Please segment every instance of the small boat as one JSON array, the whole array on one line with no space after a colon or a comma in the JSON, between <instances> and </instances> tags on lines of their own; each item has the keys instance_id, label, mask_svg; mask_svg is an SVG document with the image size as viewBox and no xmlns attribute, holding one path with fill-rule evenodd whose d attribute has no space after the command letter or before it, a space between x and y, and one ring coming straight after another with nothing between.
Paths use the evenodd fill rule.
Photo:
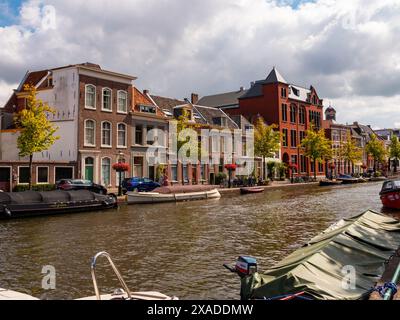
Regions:
<instances>
[{"instance_id":1,"label":"small boat","mask_svg":"<svg viewBox=\"0 0 400 320\"><path fill-rule=\"evenodd\" d=\"M391 209L399 209L400 211L400 180L391 180L384 182L380 193L380 198L382 203L384 207Z\"/></svg>"},{"instance_id":2,"label":"small boat","mask_svg":"<svg viewBox=\"0 0 400 320\"><path fill-rule=\"evenodd\" d=\"M355 217L343 219L333 225L312 239L305 245L265 272L259 272L256 258L246 256L239 257L235 265L223 265L228 269L239 276L241 280L241 299L247 300L351 300L368 299L372 289L387 269L391 271L391 266L385 264L392 259L398 250L400 241L400 221L382 214L372 211L368 211ZM355 280L351 288L344 286L344 274L353 274Z\"/></svg>"},{"instance_id":3,"label":"small boat","mask_svg":"<svg viewBox=\"0 0 400 320\"><path fill-rule=\"evenodd\" d=\"M110 255L106 252L98 252L93 258L91 264L91 271L92 279L94 287L95 295L87 297L76 299L77 300L147 300L178 300L178 297L170 297L161 293L152 291L146 292L131 292L119 271L112 260ZM121 289L116 289L113 293L109 294L101 294L99 290L96 275L96 267L97 259L101 257L105 257L108 261L122 287ZM27 294L5 289L0 289L0 300L40 300L36 298Z\"/></svg>"},{"instance_id":4,"label":"small boat","mask_svg":"<svg viewBox=\"0 0 400 320\"><path fill-rule=\"evenodd\" d=\"M221 196L218 190L213 186L176 186L172 187L163 187L155 189L153 192L127 192L128 204L148 204L153 203L176 202L189 201L211 199L219 199Z\"/></svg>"},{"instance_id":5,"label":"small boat","mask_svg":"<svg viewBox=\"0 0 400 320\"><path fill-rule=\"evenodd\" d=\"M319 184L321 186L332 186L341 185L342 183L342 181L334 180L321 180Z\"/></svg>"},{"instance_id":6,"label":"small boat","mask_svg":"<svg viewBox=\"0 0 400 320\"><path fill-rule=\"evenodd\" d=\"M240 189L241 194L245 195L246 194L261 193L265 191L265 189L261 187L244 187Z\"/></svg>"},{"instance_id":7,"label":"small boat","mask_svg":"<svg viewBox=\"0 0 400 320\"><path fill-rule=\"evenodd\" d=\"M353 184L358 183L358 178L355 178L349 175L338 175L340 176L336 179L343 182L341 183L343 184Z\"/></svg>"},{"instance_id":8,"label":"small boat","mask_svg":"<svg viewBox=\"0 0 400 320\"><path fill-rule=\"evenodd\" d=\"M111 195L102 195L91 192L87 190L71 191L62 191L58 190L56 191L39 192L35 191L15 192L10 193L0 192L0 219L20 218L21 217L55 214L102 210L117 207L117 200L115 196Z\"/></svg>"}]
</instances>

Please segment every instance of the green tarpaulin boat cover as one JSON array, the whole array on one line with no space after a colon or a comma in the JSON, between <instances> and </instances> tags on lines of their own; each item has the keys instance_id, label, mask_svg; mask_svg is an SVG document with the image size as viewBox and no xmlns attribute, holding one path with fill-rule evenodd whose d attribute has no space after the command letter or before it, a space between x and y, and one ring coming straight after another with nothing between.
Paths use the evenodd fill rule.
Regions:
<instances>
[{"instance_id":1,"label":"green tarpaulin boat cover","mask_svg":"<svg viewBox=\"0 0 400 320\"><path fill-rule=\"evenodd\" d=\"M385 267L385 263L398 249L400 245L400 222L394 219L376 212L368 211L358 216L340 221L313 239L303 247L292 254L264 274L257 273L242 279L241 295L243 299L269 299L279 296L299 293L304 291L308 295L315 299L331 300L346 299L361 299L376 283L383 274ZM354 271L356 277L349 278Z\"/></svg>"}]
</instances>

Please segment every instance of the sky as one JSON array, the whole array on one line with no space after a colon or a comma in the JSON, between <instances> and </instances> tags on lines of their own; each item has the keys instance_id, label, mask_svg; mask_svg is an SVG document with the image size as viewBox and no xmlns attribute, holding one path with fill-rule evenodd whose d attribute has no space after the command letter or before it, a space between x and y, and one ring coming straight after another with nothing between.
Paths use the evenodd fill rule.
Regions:
<instances>
[{"instance_id":1,"label":"sky","mask_svg":"<svg viewBox=\"0 0 400 320\"><path fill-rule=\"evenodd\" d=\"M265 78L275 65L288 82L307 87L314 85L326 106L332 105L337 109L337 122L350 123L357 121L378 128L400 127L400 0L316 0L312 1L290 0L88 0L40 0L14 1L0 0L0 105L4 104L28 70L37 70L89 61L100 65L105 69L137 76L135 83L139 89L149 89L151 93L182 99L194 92L201 96L223 92L239 90L242 86L248 88L252 81Z\"/></svg>"}]
</instances>

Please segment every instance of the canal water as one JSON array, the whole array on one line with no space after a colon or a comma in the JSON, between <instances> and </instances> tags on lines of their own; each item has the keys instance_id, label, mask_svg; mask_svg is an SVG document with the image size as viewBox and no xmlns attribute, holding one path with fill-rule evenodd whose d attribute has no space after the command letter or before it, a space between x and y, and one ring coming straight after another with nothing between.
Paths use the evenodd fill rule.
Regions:
<instances>
[{"instance_id":1,"label":"canal water","mask_svg":"<svg viewBox=\"0 0 400 320\"><path fill-rule=\"evenodd\" d=\"M257 256L260 268L265 270L301 246L308 240L341 218L359 214L369 209L382 211L378 194L382 183L353 185L322 188L317 186L301 186L270 189L262 194L243 196L237 194L225 195L220 200L156 205L124 206L119 209L103 212L33 218L0 222L0 287L28 293L45 299L74 299L94 294L90 271L90 259L96 252L105 250L111 254L131 290L155 290L184 299L239 299L239 279L222 267L223 263L232 262L241 254ZM99 284L103 292L109 292L120 285L106 263L102 261L97 268ZM42 266L53 265L56 271L56 289L48 291L42 289Z\"/></svg>"}]
</instances>

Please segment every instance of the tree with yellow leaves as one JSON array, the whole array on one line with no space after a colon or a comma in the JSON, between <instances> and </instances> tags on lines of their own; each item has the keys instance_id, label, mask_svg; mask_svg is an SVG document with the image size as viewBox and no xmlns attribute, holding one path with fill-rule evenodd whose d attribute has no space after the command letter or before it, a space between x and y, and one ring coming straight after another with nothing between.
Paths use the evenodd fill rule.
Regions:
<instances>
[{"instance_id":1,"label":"tree with yellow leaves","mask_svg":"<svg viewBox=\"0 0 400 320\"><path fill-rule=\"evenodd\" d=\"M32 165L34 153L41 152L49 149L59 137L54 135L58 128L51 123L48 118L48 114L54 114L55 110L47 105L41 100L37 98L37 92L35 87L30 85L25 85L24 90L27 94L27 100L26 107L16 114L14 121L17 128L22 129L17 141L20 157L25 157L29 156L29 190L32 186Z\"/></svg>"}]
</instances>

